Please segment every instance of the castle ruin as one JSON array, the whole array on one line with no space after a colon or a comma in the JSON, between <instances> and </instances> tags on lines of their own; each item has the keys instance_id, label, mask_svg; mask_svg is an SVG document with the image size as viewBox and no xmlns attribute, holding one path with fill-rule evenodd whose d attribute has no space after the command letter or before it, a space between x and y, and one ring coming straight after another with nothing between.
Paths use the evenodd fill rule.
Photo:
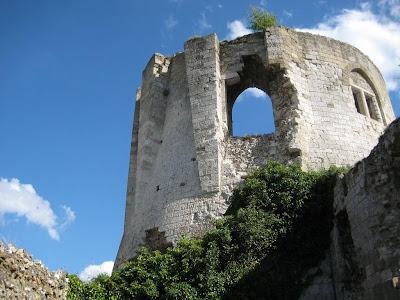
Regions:
<instances>
[{"instance_id":1,"label":"castle ruin","mask_svg":"<svg viewBox=\"0 0 400 300\"><path fill-rule=\"evenodd\" d=\"M382 75L370 59L355 47L329 38L282 27L272 27L264 31L228 41L219 42L216 34L189 39L185 44L183 52L170 57L154 54L143 72L142 86L137 90L130 158L124 232L115 264L117 269L137 255L140 247L144 245L154 249L164 248L177 242L183 233L192 236L201 235L210 225L210 220L222 216L227 207L226 202L233 188L242 182L249 169L262 166L269 158L286 164L297 163L305 170L316 170L334 165L341 166L352 165L367 156L377 143L379 137L395 117ZM257 87L268 94L272 102L275 133L245 137L232 136L232 110L238 96L249 87Z\"/></svg>"}]
</instances>

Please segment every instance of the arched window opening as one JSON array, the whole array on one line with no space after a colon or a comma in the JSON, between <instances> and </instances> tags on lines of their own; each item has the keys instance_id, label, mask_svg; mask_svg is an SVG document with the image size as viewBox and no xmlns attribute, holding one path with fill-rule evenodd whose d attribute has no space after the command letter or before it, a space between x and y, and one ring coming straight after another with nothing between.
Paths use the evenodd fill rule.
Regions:
<instances>
[{"instance_id":1,"label":"arched window opening","mask_svg":"<svg viewBox=\"0 0 400 300\"><path fill-rule=\"evenodd\" d=\"M353 70L350 75L350 82L354 101L357 112L375 120L382 123L382 117L381 108L378 101L374 90L372 86L364 76L357 71Z\"/></svg>"},{"instance_id":2,"label":"arched window opening","mask_svg":"<svg viewBox=\"0 0 400 300\"><path fill-rule=\"evenodd\" d=\"M257 88L248 88L238 96L233 106L232 117L232 135L238 136L262 134L267 134L275 131L272 103L268 95L263 91Z\"/></svg>"}]
</instances>

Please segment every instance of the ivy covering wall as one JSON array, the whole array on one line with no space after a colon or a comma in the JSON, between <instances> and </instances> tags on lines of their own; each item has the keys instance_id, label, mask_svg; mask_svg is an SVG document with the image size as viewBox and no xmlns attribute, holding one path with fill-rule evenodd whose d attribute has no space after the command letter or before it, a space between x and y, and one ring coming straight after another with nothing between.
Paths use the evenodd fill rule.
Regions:
<instances>
[{"instance_id":1,"label":"ivy covering wall","mask_svg":"<svg viewBox=\"0 0 400 300\"><path fill-rule=\"evenodd\" d=\"M334 168L317 173L306 173L297 165L285 166L277 162L269 161L263 168L254 170L249 174L243 186L236 188L230 198L230 205L223 219L215 221L215 229L208 232L201 238L193 239L182 238L176 247L167 249L165 253L158 251L151 252L144 247L136 260L129 263L119 272L114 272L111 276L101 275L88 284L84 284L74 275L69 275L70 281L68 295L68 299L228 299L259 298L260 294L265 299L296 299L312 279L306 276L308 270L318 265L329 245L329 233L332 227L332 208L335 174L345 170Z\"/></svg>"}]
</instances>

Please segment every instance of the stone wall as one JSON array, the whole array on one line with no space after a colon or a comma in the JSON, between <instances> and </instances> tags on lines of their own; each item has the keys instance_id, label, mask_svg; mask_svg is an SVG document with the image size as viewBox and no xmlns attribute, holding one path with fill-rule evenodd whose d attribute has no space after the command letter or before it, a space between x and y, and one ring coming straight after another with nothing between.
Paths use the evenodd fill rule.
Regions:
<instances>
[{"instance_id":1,"label":"stone wall","mask_svg":"<svg viewBox=\"0 0 400 300\"><path fill-rule=\"evenodd\" d=\"M152 57L143 73L142 87L138 89L136 100L127 193L124 233L116 260L115 269L136 256L140 246L154 244L167 246L176 242L183 233L192 236L201 234L209 225L209 220L220 216L226 211L226 201L234 187L242 182L242 178L250 169L261 166L270 158L287 164L298 163L306 170L315 170L333 165L342 166L355 163L367 155L376 144L385 127L395 118L383 78L379 71L369 58L352 46L332 39L275 26L263 32L245 36L232 41L219 42L216 34L190 39L185 43L184 52L171 57L166 57L157 53ZM271 97L276 132L267 135L242 138L232 136L232 110L238 96L248 87L258 87Z\"/></svg>"},{"instance_id":2,"label":"stone wall","mask_svg":"<svg viewBox=\"0 0 400 300\"><path fill-rule=\"evenodd\" d=\"M342 175L337 178L334 201L334 225L331 235L331 245L324 260L314 272L316 276L311 286L304 291L300 299L304 300L335 299L385 300L400 299L400 222L400 117L390 125L368 157L357 163L346 175Z\"/></svg>"},{"instance_id":3,"label":"stone wall","mask_svg":"<svg viewBox=\"0 0 400 300\"><path fill-rule=\"evenodd\" d=\"M9 244L4 246L0 240L0 299L66 299L67 295L68 282L66 277L66 273L59 270L51 272L38 260L33 261L31 256L23 249L16 249L13 245Z\"/></svg>"},{"instance_id":4,"label":"stone wall","mask_svg":"<svg viewBox=\"0 0 400 300\"><path fill-rule=\"evenodd\" d=\"M331 250L333 265L333 275L338 299L346 298L359 299L400 299L400 287L398 280L400 273L400 137L400 119L398 119L389 126L384 135L380 138L379 143L367 158L357 163L353 169L342 178L335 188L334 212L336 217ZM397 284L397 289L393 287Z\"/></svg>"}]
</instances>

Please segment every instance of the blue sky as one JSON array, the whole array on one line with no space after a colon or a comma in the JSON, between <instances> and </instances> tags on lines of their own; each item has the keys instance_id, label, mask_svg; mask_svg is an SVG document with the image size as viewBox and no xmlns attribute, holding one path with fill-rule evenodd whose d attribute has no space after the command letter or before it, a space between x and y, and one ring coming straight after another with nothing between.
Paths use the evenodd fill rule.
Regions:
<instances>
[{"instance_id":1,"label":"blue sky","mask_svg":"<svg viewBox=\"0 0 400 300\"><path fill-rule=\"evenodd\" d=\"M400 0L357 1L353 0L255 1L224 0L218 1L169 0L139 1L128 0L110 1L96 0L74 1L12 1L2 0L0 5L0 232L2 240L24 248L52 270L60 268L87 278L100 269L109 270L116 255L123 230L126 188L131 134L136 90L141 84L141 73L154 52L170 55L183 51L183 43L191 37L216 32L220 40L230 39L247 32L246 16L250 5L262 7L276 15L282 25L325 35L354 44L371 57L381 70L386 80L396 116L400 116ZM244 93L234 107L234 132L239 135L269 132L273 130L265 118L270 102L266 96L253 90ZM250 126L247 117L252 109L252 118L260 120Z\"/></svg>"}]
</instances>

